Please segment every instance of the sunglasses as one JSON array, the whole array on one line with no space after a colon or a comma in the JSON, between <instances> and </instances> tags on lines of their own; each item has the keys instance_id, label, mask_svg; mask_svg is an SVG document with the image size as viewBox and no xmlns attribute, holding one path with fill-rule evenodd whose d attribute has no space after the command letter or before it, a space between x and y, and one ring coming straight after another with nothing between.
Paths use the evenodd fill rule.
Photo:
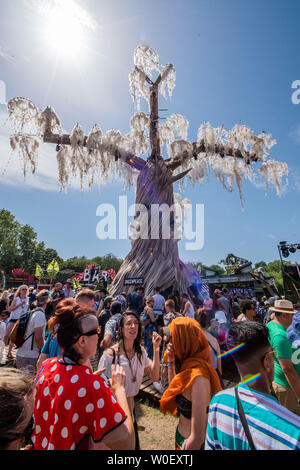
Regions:
<instances>
[{"instance_id":1,"label":"sunglasses","mask_svg":"<svg viewBox=\"0 0 300 470\"><path fill-rule=\"evenodd\" d=\"M139 323L136 319L136 321L132 321L128 320L130 321L125 322L125 326L128 327L133 326L135 327L139 325Z\"/></svg>"},{"instance_id":2,"label":"sunglasses","mask_svg":"<svg viewBox=\"0 0 300 470\"><path fill-rule=\"evenodd\" d=\"M99 326L98 328L85 333L81 333L78 337L74 339L73 344L74 344L78 341L81 336L91 336L98 335L99 338L101 333L101 329Z\"/></svg>"},{"instance_id":3,"label":"sunglasses","mask_svg":"<svg viewBox=\"0 0 300 470\"><path fill-rule=\"evenodd\" d=\"M81 335L84 336L92 336L96 335L100 336L101 332L101 328L99 326L98 328L90 331L83 334Z\"/></svg>"}]
</instances>

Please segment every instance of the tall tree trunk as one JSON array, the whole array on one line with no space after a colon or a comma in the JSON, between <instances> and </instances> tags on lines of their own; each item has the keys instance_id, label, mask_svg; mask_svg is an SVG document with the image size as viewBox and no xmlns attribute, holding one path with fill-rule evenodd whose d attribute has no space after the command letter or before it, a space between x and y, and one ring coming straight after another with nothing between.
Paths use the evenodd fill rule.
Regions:
<instances>
[{"instance_id":1,"label":"tall tree trunk","mask_svg":"<svg viewBox=\"0 0 300 470\"><path fill-rule=\"evenodd\" d=\"M155 83L151 82L150 93L150 133L151 155L146 164L141 168L137 183L136 198L136 205L141 204L147 208L148 214L148 238L132 240L132 248L121 267L110 289L110 293L114 295L123 291L132 291L133 287L124 287L124 281L128 278L144 278L145 295L152 295L155 285L164 290L171 288L180 292L187 291L189 284L185 266L179 259L178 242L174 237L174 214L170 218L170 239L162 239L162 217L152 221L151 214L151 206L165 204L170 208L174 205L173 178L172 170L168 168L161 155L159 131L158 87L161 80L160 75ZM152 239L151 234L151 228L157 228L158 239ZM135 218L137 221L138 213Z\"/></svg>"},{"instance_id":2,"label":"tall tree trunk","mask_svg":"<svg viewBox=\"0 0 300 470\"><path fill-rule=\"evenodd\" d=\"M170 182L172 178L172 171L168 169L164 161L161 157L149 158L144 168L141 171L137 182L136 199L136 204L142 204L147 208L148 214L148 240L142 239L132 240L132 248L121 267L111 287L110 292L113 296L123 291L132 291L133 287L127 287L123 285L126 278L143 278L146 296L152 294L154 286L158 286L163 290L171 288L180 292L186 291L190 284L184 264L179 260L178 245L178 240L174 239L173 223L174 219L171 214L170 218L171 222L170 239L162 239L162 217L157 220L151 220L151 206L154 204L167 204L170 208L174 203L174 199L173 184ZM151 225L159 222L159 239L151 239ZM138 215L136 214L135 221Z\"/></svg>"}]
</instances>

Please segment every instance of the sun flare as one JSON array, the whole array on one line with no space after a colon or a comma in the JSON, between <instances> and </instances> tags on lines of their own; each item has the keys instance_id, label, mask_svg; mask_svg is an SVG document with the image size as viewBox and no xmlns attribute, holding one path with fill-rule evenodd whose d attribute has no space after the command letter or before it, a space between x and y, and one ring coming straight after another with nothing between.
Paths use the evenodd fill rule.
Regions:
<instances>
[{"instance_id":1,"label":"sun flare","mask_svg":"<svg viewBox=\"0 0 300 470\"><path fill-rule=\"evenodd\" d=\"M68 1L62 2L54 6L45 20L44 34L46 42L50 50L58 56L65 58L78 58L83 53L85 41L84 29L80 19L72 10Z\"/></svg>"}]
</instances>

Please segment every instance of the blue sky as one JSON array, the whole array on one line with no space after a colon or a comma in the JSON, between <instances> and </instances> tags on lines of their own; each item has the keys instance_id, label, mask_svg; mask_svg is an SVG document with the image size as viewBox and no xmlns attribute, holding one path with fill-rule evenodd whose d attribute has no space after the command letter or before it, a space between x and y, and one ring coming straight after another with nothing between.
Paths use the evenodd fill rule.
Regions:
<instances>
[{"instance_id":1,"label":"blue sky","mask_svg":"<svg viewBox=\"0 0 300 470\"><path fill-rule=\"evenodd\" d=\"M160 107L169 109L163 116L180 112L190 121L188 139L195 142L200 124L205 121L230 129L237 123L246 124L259 134L264 129L278 141L271 154L273 159L286 162L290 170L289 184L279 199L272 185L266 197L264 188L245 182L243 188L245 211L241 209L238 192L227 193L211 173L206 184L186 185L183 196L196 203L205 205L205 242L201 251L185 251L183 241L179 246L182 261L199 261L209 265L217 262L230 252L255 262L261 260L270 261L278 258L277 243L282 240L300 242L300 213L299 209L300 179L299 157L300 147L300 106L291 102L293 80L300 80L299 25L300 4L296 1L265 0L261 1L231 0L113 0L109 1L91 0L79 2L96 26L86 29L86 50L84 56L73 54L57 59L43 33L45 19L36 8L37 2L29 0L0 0L0 78L6 85L6 100L19 96L29 97L39 108L52 105L61 118L64 129L69 132L78 121L87 132L97 122L104 131L114 128L126 134L134 107L129 93L128 76L133 67L133 51L140 44L147 44L158 52L161 64L173 62L178 76L172 99L165 101L161 96ZM61 257L105 255L110 252L124 258L130 248L130 241L100 241L96 236L96 208L102 203L118 204L119 195L128 194L129 203L134 203L134 190L124 192L122 181L108 182L99 193L97 187L81 192L76 184L65 194L58 190L55 148L45 148L40 160L38 174L23 180L21 166L17 156L10 157L9 134L4 105L0 106L0 207L11 211L21 223L31 225L37 231L39 240L56 249ZM299 254L289 257L299 263Z\"/></svg>"}]
</instances>

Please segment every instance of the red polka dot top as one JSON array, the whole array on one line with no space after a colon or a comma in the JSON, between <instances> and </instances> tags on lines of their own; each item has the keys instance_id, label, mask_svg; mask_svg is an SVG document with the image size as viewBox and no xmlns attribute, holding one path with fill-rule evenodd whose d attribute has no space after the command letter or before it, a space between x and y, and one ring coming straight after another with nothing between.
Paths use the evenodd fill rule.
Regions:
<instances>
[{"instance_id":1,"label":"red polka dot top","mask_svg":"<svg viewBox=\"0 0 300 470\"><path fill-rule=\"evenodd\" d=\"M101 441L105 435L123 423L127 417L112 393L108 383L101 377L94 375L91 369L86 366L65 363L53 358L44 362L36 378L36 390L34 415L35 421L35 428L32 440L35 450L84 450L88 448L88 437L91 436L95 442Z\"/></svg>"}]
</instances>

